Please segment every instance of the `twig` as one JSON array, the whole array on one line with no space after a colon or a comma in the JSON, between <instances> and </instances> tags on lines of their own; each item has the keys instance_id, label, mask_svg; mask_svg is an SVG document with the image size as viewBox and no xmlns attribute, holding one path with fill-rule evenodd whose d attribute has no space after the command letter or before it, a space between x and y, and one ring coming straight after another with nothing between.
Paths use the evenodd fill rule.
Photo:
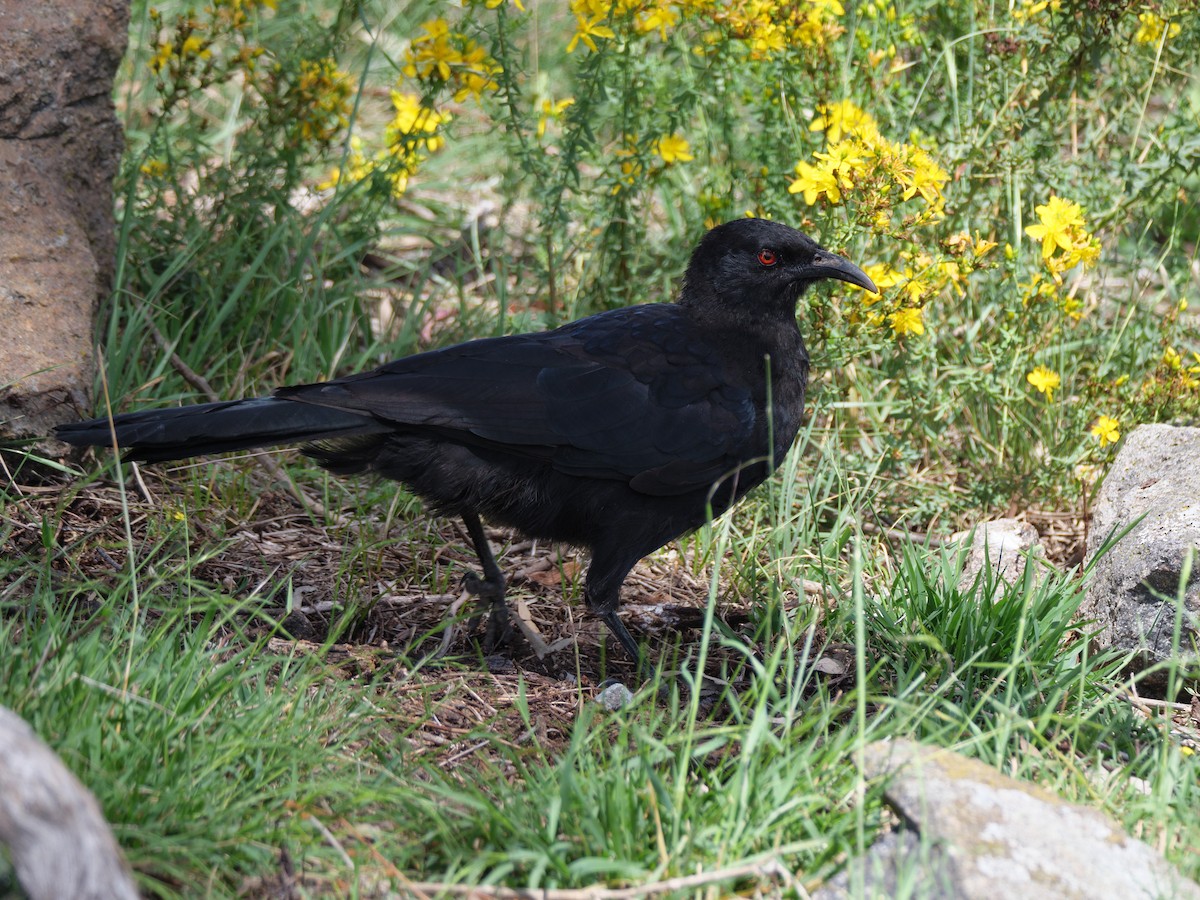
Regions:
<instances>
[{"instance_id":1,"label":"twig","mask_svg":"<svg viewBox=\"0 0 1200 900\"><path fill-rule=\"evenodd\" d=\"M1189 712L1193 706L1188 704L1143 697L1120 692L1114 689L1104 688L1116 697L1136 707L1157 708L1178 712Z\"/></svg>"},{"instance_id":2,"label":"twig","mask_svg":"<svg viewBox=\"0 0 1200 900\"><path fill-rule=\"evenodd\" d=\"M894 540L908 541L920 545L927 545L931 548L939 548L946 544L948 539L927 533L922 533L882 526L873 522L867 521L860 524L862 531L871 534L879 534Z\"/></svg>"},{"instance_id":3,"label":"twig","mask_svg":"<svg viewBox=\"0 0 1200 900\"><path fill-rule=\"evenodd\" d=\"M140 493L145 501L152 506L158 507L158 504L155 498L144 481L137 461L130 464L135 481Z\"/></svg>"},{"instance_id":4,"label":"twig","mask_svg":"<svg viewBox=\"0 0 1200 900\"><path fill-rule=\"evenodd\" d=\"M132 300L137 307L156 344L166 353L173 368L194 388L206 397L211 402L218 402L219 398L205 378L190 368L186 363L172 348L170 344L162 333L157 327L152 317L138 298L133 296Z\"/></svg>"},{"instance_id":5,"label":"twig","mask_svg":"<svg viewBox=\"0 0 1200 900\"><path fill-rule=\"evenodd\" d=\"M630 900L704 886L710 884L750 877L781 881L794 887L798 886L792 875L777 859L772 858L762 862L738 865L664 880L627 888L614 889L597 887L578 889L527 889L432 882L404 882L405 889L425 894L488 898L495 900Z\"/></svg>"},{"instance_id":6,"label":"twig","mask_svg":"<svg viewBox=\"0 0 1200 900\"><path fill-rule=\"evenodd\" d=\"M346 850L341 843L328 827L310 812L306 812L303 817L308 821L319 831L326 841L340 856L344 864L349 868L354 869L354 863Z\"/></svg>"}]
</instances>

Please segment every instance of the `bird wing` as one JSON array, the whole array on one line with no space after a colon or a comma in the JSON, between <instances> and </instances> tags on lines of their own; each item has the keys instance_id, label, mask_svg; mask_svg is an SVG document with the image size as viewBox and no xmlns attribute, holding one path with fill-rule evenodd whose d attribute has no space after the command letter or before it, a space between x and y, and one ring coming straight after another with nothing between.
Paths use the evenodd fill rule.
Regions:
<instances>
[{"instance_id":1,"label":"bird wing","mask_svg":"<svg viewBox=\"0 0 1200 900\"><path fill-rule=\"evenodd\" d=\"M572 476L627 480L636 491L656 495L673 495L707 487L731 471L750 453L756 410L748 389L725 382L721 362L711 347L696 338L678 307L662 305L618 310L585 319L551 332L478 340L397 360L371 372L316 385L280 389L275 396L367 413L385 422L512 455L546 460L557 470Z\"/></svg>"}]
</instances>

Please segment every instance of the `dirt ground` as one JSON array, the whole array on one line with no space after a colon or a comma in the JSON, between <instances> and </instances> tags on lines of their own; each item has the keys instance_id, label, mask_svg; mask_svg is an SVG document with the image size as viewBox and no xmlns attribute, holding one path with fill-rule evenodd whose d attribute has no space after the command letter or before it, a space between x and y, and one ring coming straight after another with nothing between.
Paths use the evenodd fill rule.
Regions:
<instances>
[{"instance_id":1,"label":"dirt ground","mask_svg":"<svg viewBox=\"0 0 1200 900\"><path fill-rule=\"evenodd\" d=\"M335 634L325 659L339 678L386 686L401 707L411 696L415 718L426 716L432 698L438 712L414 739L444 765L455 765L480 749L462 740L482 727L516 741L523 726L511 708L521 690L548 745L566 740L578 707L614 680L634 688L640 683L634 664L582 604L581 587L588 557L574 548L522 539L503 529L487 529L499 564L509 578L507 600L518 630L506 644L485 653L479 645L482 623L471 629L475 601L462 587L464 575L478 567L465 530L459 521L429 516L388 525L382 516L324 510L315 489L291 482L273 460L248 476L254 501L241 513L222 507L218 487L211 507L183 501L180 477L153 467L131 469L126 492L134 547L181 566L191 556L194 576L241 602L246 611L241 634L270 637L275 649L318 649ZM10 485L0 542L6 556L44 564L84 608L107 602L104 586L126 576L128 547L119 486L112 481L74 482L60 477L39 485ZM641 562L625 581L621 616L652 660L677 668L681 657L696 650L707 602L709 571L686 557L687 549L674 543ZM1035 519L1051 559L1062 565L1082 556L1083 531L1077 517L1046 513ZM746 677L733 655L713 644L706 671L712 680L703 699L710 707L726 685L736 690ZM825 646L818 669L834 689L849 685L854 668L851 647ZM724 584L714 612L727 627L750 639L746 600ZM786 606L830 607L839 597L824 585L799 580L784 589ZM33 566L18 566L0 579L0 608L14 608L31 591Z\"/></svg>"},{"instance_id":2,"label":"dirt ground","mask_svg":"<svg viewBox=\"0 0 1200 900\"><path fill-rule=\"evenodd\" d=\"M182 502L180 480L147 466L131 472L126 493L134 548L181 568L190 555L194 577L241 601L247 610L242 633L260 637L274 630L271 645L282 650L296 644L316 652L335 630L325 661L346 680L388 684L398 703L411 694L415 712L426 716L432 694L439 712L422 738L446 765L472 750L457 741L484 726L499 732L520 688L549 745L566 739L579 705L616 680L634 689L640 683L634 663L583 605L581 588L588 557L574 548L521 539L504 529L486 529L502 569L508 577L507 603L518 628L509 641L485 654L479 644L483 623L471 629L475 600L462 588L463 575L478 568L465 529L459 521L433 517L387 525L352 512L325 513L314 490L272 478L272 470L251 475L258 486L251 510L234 514L217 503L199 513L194 501ZM7 557L30 561L0 578L0 608L17 608L33 589L32 571L48 568L66 596L76 596L84 612L108 601L104 588L128 576L128 547L119 486L110 480L85 483L58 480L38 485L10 486L0 546ZM622 617L653 663L664 658L668 668L696 649L708 595L708 571L682 556L687 551L674 543L639 563L623 588ZM713 644L707 670L713 679L706 700L714 703L737 659ZM730 629L744 633L750 621L742 598L721 594L715 612ZM785 600L788 605L827 601L802 591L822 589L807 583ZM829 663L830 674L850 673L854 666Z\"/></svg>"}]
</instances>

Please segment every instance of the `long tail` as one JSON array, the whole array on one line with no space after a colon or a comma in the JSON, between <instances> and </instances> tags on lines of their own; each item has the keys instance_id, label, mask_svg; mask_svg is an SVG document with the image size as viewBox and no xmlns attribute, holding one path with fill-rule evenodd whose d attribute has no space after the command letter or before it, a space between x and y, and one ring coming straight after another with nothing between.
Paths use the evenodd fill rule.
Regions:
<instances>
[{"instance_id":1,"label":"long tail","mask_svg":"<svg viewBox=\"0 0 1200 900\"><path fill-rule=\"evenodd\" d=\"M278 398L257 398L156 410L147 410L115 416L111 423L105 418L57 426L56 436L67 443L80 446L112 446L114 442L124 450L127 459L153 462L282 444L317 442L337 438L386 432L389 428L369 415Z\"/></svg>"}]
</instances>

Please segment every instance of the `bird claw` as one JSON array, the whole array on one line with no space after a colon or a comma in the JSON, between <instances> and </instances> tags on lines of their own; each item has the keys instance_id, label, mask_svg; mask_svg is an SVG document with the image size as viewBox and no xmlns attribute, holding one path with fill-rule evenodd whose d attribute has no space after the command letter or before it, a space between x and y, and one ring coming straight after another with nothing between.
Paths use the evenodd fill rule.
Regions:
<instances>
[{"instance_id":1,"label":"bird claw","mask_svg":"<svg viewBox=\"0 0 1200 900\"><path fill-rule=\"evenodd\" d=\"M477 600L476 613L468 620L468 628L473 634L477 629L485 608L488 612L488 618L480 646L485 654L490 654L496 649L507 644L513 632L513 628L509 611L505 602L505 582L503 578L492 580L482 578L473 572L468 572L463 578L463 588Z\"/></svg>"}]
</instances>

